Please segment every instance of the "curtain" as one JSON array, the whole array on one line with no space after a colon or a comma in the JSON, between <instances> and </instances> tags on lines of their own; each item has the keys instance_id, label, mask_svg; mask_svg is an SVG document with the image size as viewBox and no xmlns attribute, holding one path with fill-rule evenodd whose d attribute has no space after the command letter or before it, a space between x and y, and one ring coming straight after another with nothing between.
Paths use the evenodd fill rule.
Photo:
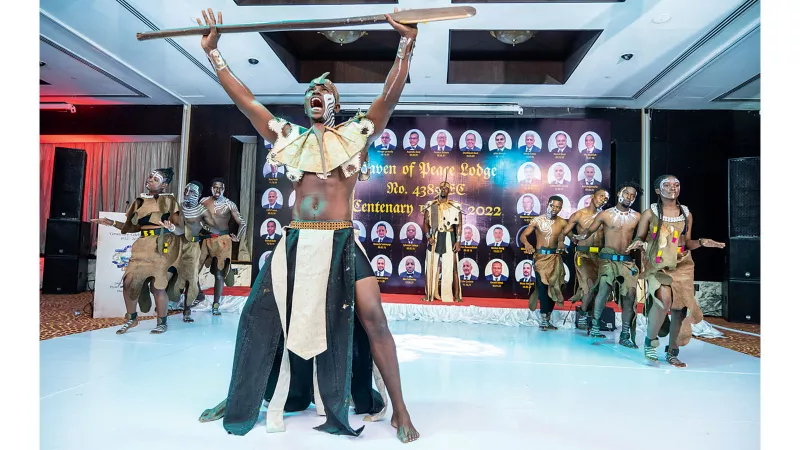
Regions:
<instances>
[{"instance_id":1,"label":"curtain","mask_svg":"<svg viewBox=\"0 0 800 450\"><path fill-rule=\"evenodd\" d=\"M52 185L53 157L56 147L82 149L87 152L87 160L84 189L82 221L98 218L99 211L125 212L129 204L143 191L146 178L153 169L171 167L175 172L175 177L167 192L175 194L179 183L177 179L180 154L180 142L101 142L99 143L88 143L40 144L40 196L40 252L44 251L47 220L49 216L50 200ZM92 226L91 241L91 253L96 251L97 226Z\"/></svg>"},{"instance_id":2,"label":"curtain","mask_svg":"<svg viewBox=\"0 0 800 450\"><path fill-rule=\"evenodd\" d=\"M237 259L240 261L252 261L252 240L254 225L254 211L255 177L257 172L259 172L256 166L257 152L257 148L258 144L249 144L245 143L243 147L240 193L239 209L243 217L247 224L246 234L242 239L239 246L239 253Z\"/></svg>"},{"instance_id":3,"label":"curtain","mask_svg":"<svg viewBox=\"0 0 800 450\"><path fill-rule=\"evenodd\" d=\"M54 160L54 150L55 146L51 145L41 145L40 148L40 254L44 252L47 219L49 218L53 172Z\"/></svg>"}]
</instances>

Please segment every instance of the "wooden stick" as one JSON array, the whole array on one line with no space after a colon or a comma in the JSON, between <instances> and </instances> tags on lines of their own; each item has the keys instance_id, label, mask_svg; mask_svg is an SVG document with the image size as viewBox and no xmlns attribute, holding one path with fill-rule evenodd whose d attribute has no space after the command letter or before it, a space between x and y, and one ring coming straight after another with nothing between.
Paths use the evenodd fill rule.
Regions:
<instances>
[{"instance_id":1,"label":"wooden stick","mask_svg":"<svg viewBox=\"0 0 800 450\"><path fill-rule=\"evenodd\" d=\"M247 24L225 25L220 25L216 27L219 33L269 32L306 29L318 29L376 24L388 22L383 14L375 15L334 19L298 20ZM429 22L460 19L472 17L476 14L475 7L451 7L407 10L389 14L397 22L408 25ZM211 27L205 26L192 27L137 33L137 40L141 41L154 39L195 35L206 35L210 33Z\"/></svg>"}]
</instances>

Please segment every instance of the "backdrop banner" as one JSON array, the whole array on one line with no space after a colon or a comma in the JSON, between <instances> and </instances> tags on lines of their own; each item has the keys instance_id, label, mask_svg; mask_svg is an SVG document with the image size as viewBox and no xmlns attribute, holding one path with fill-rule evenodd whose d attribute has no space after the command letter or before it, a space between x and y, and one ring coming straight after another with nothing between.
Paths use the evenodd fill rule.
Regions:
<instances>
[{"instance_id":1,"label":"backdrop banner","mask_svg":"<svg viewBox=\"0 0 800 450\"><path fill-rule=\"evenodd\" d=\"M107 226L98 226L98 241L97 246L93 318L121 318L126 314L126 310L123 295L122 280L125 268L130 260L132 243L139 237L139 233L122 234L115 228ZM100 212L99 217L113 220L124 223L126 219L126 214L118 212ZM141 313L137 305L137 311ZM155 314L152 310L150 314Z\"/></svg>"},{"instance_id":2,"label":"backdrop banner","mask_svg":"<svg viewBox=\"0 0 800 450\"><path fill-rule=\"evenodd\" d=\"M424 278L401 277L409 260L414 263L415 272L424 274L425 240L422 231L422 205L435 197L438 184L446 179L452 184L451 198L463 205L464 222L458 266L465 297L527 298L534 285L522 282L533 259L524 253L518 238L528 222L545 211L549 196L557 195L564 201L561 217L568 219L572 213L588 205L591 195L599 188L611 190L610 122L601 120L545 119L481 119L434 117L392 118L385 130L376 130L378 137L369 151L372 177L368 182L357 182L353 207L355 224L361 231L361 238L375 271L377 259L383 258L384 268L391 275L379 278L382 291L403 294L424 294ZM265 141L258 151L258 175L256 179L253 279L281 236L282 229L291 219L291 210L296 200L291 182L285 177L284 168L267 165L266 156L271 143ZM490 283L487 279L495 260L501 261L506 282ZM567 275L567 297L573 292L573 257L571 252L563 257Z\"/></svg>"}]
</instances>

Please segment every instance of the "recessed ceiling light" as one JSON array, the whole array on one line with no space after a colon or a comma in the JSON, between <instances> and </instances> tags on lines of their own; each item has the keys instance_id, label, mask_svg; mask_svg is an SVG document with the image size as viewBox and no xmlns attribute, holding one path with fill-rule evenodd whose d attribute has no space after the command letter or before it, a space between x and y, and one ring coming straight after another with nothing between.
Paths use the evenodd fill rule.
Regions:
<instances>
[{"instance_id":1,"label":"recessed ceiling light","mask_svg":"<svg viewBox=\"0 0 800 450\"><path fill-rule=\"evenodd\" d=\"M331 41L338 44L343 45L355 42L362 37L368 34L368 33L364 31L354 30L329 30L323 31L318 33L321 34Z\"/></svg>"},{"instance_id":2,"label":"recessed ceiling light","mask_svg":"<svg viewBox=\"0 0 800 450\"><path fill-rule=\"evenodd\" d=\"M501 31L490 31L490 35L499 41L514 46L523 43L533 38L536 34L535 32L528 30L505 30Z\"/></svg>"},{"instance_id":3,"label":"recessed ceiling light","mask_svg":"<svg viewBox=\"0 0 800 450\"><path fill-rule=\"evenodd\" d=\"M248 61L251 65L255 65L259 63L259 60L255 58L249 58Z\"/></svg>"},{"instance_id":4,"label":"recessed ceiling light","mask_svg":"<svg viewBox=\"0 0 800 450\"><path fill-rule=\"evenodd\" d=\"M621 55L621 58L626 61L628 61L632 59L634 55L630 53L626 53L626 54Z\"/></svg>"},{"instance_id":5,"label":"recessed ceiling light","mask_svg":"<svg viewBox=\"0 0 800 450\"><path fill-rule=\"evenodd\" d=\"M667 22L671 20L671 15L665 13L663 14L658 15L652 19L652 22L656 24L662 24Z\"/></svg>"},{"instance_id":6,"label":"recessed ceiling light","mask_svg":"<svg viewBox=\"0 0 800 450\"><path fill-rule=\"evenodd\" d=\"M40 67L42 67L46 65L47 64L43 61L40 61Z\"/></svg>"}]
</instances>

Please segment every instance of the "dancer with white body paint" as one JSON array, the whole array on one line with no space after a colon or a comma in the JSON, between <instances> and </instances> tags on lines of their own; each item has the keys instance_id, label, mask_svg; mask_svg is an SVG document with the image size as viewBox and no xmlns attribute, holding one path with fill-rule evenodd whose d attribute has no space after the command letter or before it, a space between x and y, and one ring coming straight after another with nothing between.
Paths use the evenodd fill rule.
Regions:
<instances>
[{"instance_id":1,"label":"dancer with white body paint","mask_svg":"<svg viewBox=\"0 0 800 450\"><path fill-rule=\"evenodd\" d=\"M564 299L561 289L565 281L565 272L561 254L565 251L564 236L564 231L568 225L568 221L558 216L563 206L563 200L558 196L550 196L545 214L532 219L521 235L520 240L524 247L526 253L534 253L534 266L536 279L537 291L531 293L529 299L529 309L533 311L536 307L537 293L540 306L541 317L540 330L545 331L558 329L551 323L551 315L556 303L563 306ZM535 231L536 249L529 243L528 238Z\"/></svg>"},{"instance_id":2,"label":"dancer with white body paint","mask_svg":"<svg viewBox=\"0 0 800 450\"><path fill-rule=\"evenodd\" d=\"M641 215L630 208L641 190L637 182L625 182L618 188L616 205L598 215L586 231L586 236L596 232L602 227L604 232L604 247L599 251L600 264L598 272L599 288L595 301L590 337L605 339L605 335L601 333L599 325L602 312L614 287L618 286L622 312L622 330L619 341L621 345L632 348L638 348L635 342L635 303L637 283L638 267L627 249L633 240ZM575 238L582 239L587 237L583 235Z\"/></svg>"}]
</instances>

